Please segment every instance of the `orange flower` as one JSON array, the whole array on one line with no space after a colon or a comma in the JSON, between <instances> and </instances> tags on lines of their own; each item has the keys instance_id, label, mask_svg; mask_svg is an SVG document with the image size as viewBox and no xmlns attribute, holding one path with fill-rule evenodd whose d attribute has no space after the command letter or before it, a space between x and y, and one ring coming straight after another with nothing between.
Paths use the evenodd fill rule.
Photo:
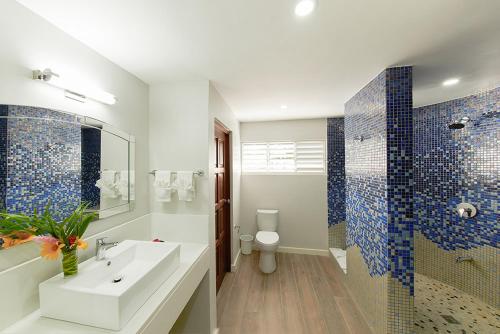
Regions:
<instances>
[{"instance_id":1,"label":"orange flower","mask_svg":"<svg viewBox=\"0 0 500 334\"><path fill-rule=\"evenodd\" d=\"M80 249L85 249L83 250L87 249L88 245L89 244L85 241L78 238L76 240L77 247Z\"/></svg>"},{"instance_id":2,"label":"orange flower","mask_svg":"<svg viewBox=\"0 0 500 334\"><path fill-rule=\"evenodd\" d=\"M18 239L14 239L9 237L3 236L1 237L3 241L2 247L3 249L7 249L12 247L16 245L17 245L20 240Z\"/></svg>"},{"instance_id":3,"label":"orange flower","mask_svg":"<svg viewBox=\"0 0 500 334\"><path fill-rule=\"evenodd\" d=\"M42 243L41 250L41 256L45 258L50 260L54 260L58 258L60 253L61 253L61 247L62 249L65 245L62 243L50 241L47 241Z\"/></svg>"},{"instance_id":4,"label":"orange flower","mask_svg":"<svg viewBox=\"0 0 500 334\"><path fill-rule=\"evenodd\" d=\"M3 241L3 244L0 246L4 249L7 249L15 246L32 240L33 236L25 232L17 232L10 236L0 236L0 237Z\"/></svg>"}]
</instances>

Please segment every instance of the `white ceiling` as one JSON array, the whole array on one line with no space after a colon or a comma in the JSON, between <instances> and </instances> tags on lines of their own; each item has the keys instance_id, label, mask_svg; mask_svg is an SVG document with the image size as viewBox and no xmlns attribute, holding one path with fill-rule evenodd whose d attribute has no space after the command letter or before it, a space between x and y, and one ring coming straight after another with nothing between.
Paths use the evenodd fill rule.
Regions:
<instances>
[{"instance_id":1,"label":"white ceiling","mask_svg":"<svg viewBox=\"0 0 500 334\"><path fill-rule=\"evenodd\" d=\"M319 0L319 8L310 17L298 18L293 15L295 0L43 0L17 0L74 37L149 84L175 80L208 79L212 81L241 121L245 121L333 116L343 114L343 104L384 68L397 65L414 65L414 104L418 106L467 95L500 82L500 0L407 0ZM441 82L450 77L461 77L461 84L451 87L442 87ZM281 104L286 104L289 109L281 110Z\"/></svg>"}]
</instances>

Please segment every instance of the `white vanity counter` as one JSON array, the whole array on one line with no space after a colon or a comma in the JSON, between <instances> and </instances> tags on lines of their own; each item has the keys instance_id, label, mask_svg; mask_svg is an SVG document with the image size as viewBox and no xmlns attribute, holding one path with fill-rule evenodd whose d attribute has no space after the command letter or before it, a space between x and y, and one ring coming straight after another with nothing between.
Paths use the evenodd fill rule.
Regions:
<instances>
[{"instance_id":1,"label":"white vanity counter","mask_svg":"<svg viewBox=\"0 0 500 334\"><path fill-rule=\"evenodd\" d=\"M181 243L180 258L180 266L158 289L135 314L122 330L116 331L81 325L74 323L41 317L40 312L36 311L22 319L13 325L3 330L2 333L11 334L26 334L30 333L45 334L65 334L69 333L84 334L100 334L104 333L115 334L129 334L142 333L147 334L168 333L192 295L209 269L209 262L208 245L196 243ZM68 301L68 307L71 307L71 303L77 303L78 300Z\"/></svg>"}]
</instances>

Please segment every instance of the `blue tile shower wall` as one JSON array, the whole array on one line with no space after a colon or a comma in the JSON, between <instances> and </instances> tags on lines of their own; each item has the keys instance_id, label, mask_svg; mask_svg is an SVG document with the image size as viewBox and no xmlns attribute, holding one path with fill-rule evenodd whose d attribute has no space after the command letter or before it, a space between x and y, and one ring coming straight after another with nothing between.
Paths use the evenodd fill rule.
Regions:
<instances>
[{"instance_id":1,"label":"blue tile shower wall","mask_svg":"<svg viewBox=\"0 0 500 334\"><path fill-rule=\"evenodd\" d=\"M41 211L50 199L53 204L52 208L56 219L60 220L69 213L80 203L81 193L81 140L80 125L74 123L74 116L47 109L22 106L8 106L8 115L12 116L7 120L7 137L0 140L7 143L7 169L5 205L8 212L20 212L30 214L35 208Z\"/></svg>"},{"instance_id":2,"label":"blue tile shower wall","mask_svg":"<svg viewBox=\"0 0 500 334\"><path fill-rule=\"evenodd\" d=\"M500 87L478 94L442 103L414 109L415 210L416 228L427 238L445 250L468 249L487 245L499 248L500 238L499 224L500 194ZM478 208L478 215L471 219L459 218L455 208L459 202L470 202ZM451 130L447 125L465 116L471 119L463 129Z\"/></svg>"},{"instance_id":3,"label":"blue tile shower wall","mask_svg":"<svg viewBox=\"0 0 500 334\"><path fill-rule=\"evenodd\" d=\"M371 276L383 275L390 271L393 278L397 279L413 293L413 216L412 117L412 67L400 67L386 69L345 104L346 202L347 246L359 246Z\"/></svg>"},{"instance_id":4,"label":"blue tile shower wall","mask_svg":"<svg viewBox=\"0 0 500 334\"><path fill-rule=\"evenodd\" d=\"M345 104L345 159L346 181L346 242L348 247L358 246L371 275L384 275L388 269L388 212L386 196L387 172L386 145L386 76L385 71L380 74Z\"/></svg>"},{"instance_id":5,"label":"blue tile shower wall","mask_svg":"<svg viewBox=\"0 0 500 334\"><path fill-rule=\"evenodd\" d=\"M8 107L5 105L0 105L0 210L5 210L6 206L5 199L6 201L7 179L7 140L2 140L7 138L7 121L6 117L8 113Z\"/></svg>"},{"instance_id":6,"label":"blue tile shower wall","mask_svg":"<svg viewBox=\"0 0 500 334\"><path fill-rule=\"evenodd\" d=\"M387 152L387 189L388 211L388 234L390 269L393 278L397 278L404 286L410 288L410 295L414 295L414 265L413 242L413 226L414 222L413 211L413 125L412 67L387 68L386 74Z\"/></svg>"},{"instance_id":7,"label":"blue tile shower wall","mask_svg":"<svg viewBox=\"0 0 500 334\"><path fill-rule=\"evenodd\" d=\"M345 221L346 217L345 204L345 151L344 128L344 118L329 118L327 121L327 146L328 190L328 225L332 226Z\"/></svg>"}]
</instances>

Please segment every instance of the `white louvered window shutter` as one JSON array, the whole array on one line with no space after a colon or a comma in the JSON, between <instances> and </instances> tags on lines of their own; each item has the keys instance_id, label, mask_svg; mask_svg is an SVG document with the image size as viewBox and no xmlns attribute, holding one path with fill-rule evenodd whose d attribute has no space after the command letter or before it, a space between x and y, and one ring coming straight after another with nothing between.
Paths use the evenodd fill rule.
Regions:
<instances>
[{"instance_id":1,"label":"white louvered window shutter","mask_svg":"<svg viewBox=\"0 0 500 334\"><path fill-rule=\"evenodd\" d=\"M296 171L299 173L325 173L325 145L324 141L302 141L296 143Z\"/></svg>"},{"instance_id":2,"label":"white louvered window shutter","mask_svg":"<svg viewBox=\"0 0 500 334\"><path fill-rule=\"evenodd\" d=\"M280 173L291 174L295 173L300 174L318 174L325 173L326 165L325 141L302 141L294 142L242 143L242 173L256 173L269 174Z\"/></svg>"},{"instance_id":3,"label":"white louvered window shutter","mask_svg":"<svg viewBox=\"0 0 500 334\"><path fill-rule=\"evenodd\" d=\"M268 170L268 166L267 162L268 156L268 152L267 143L242 143L242 170L245 172L264 172Z\"/></svg>"},{"instance_id":4,"label":"white louvered window shutter","mask_svg":"<svg viewBox=\"0 0 500 334\"><path fill-rule=\"evenodd\" d=\"M270 172L294 172L296 168L295 165L295 143L291 142L274 142L272 143L268 143L269 157L268 164L268 168Z\"/></svg>"}]
</instances>

